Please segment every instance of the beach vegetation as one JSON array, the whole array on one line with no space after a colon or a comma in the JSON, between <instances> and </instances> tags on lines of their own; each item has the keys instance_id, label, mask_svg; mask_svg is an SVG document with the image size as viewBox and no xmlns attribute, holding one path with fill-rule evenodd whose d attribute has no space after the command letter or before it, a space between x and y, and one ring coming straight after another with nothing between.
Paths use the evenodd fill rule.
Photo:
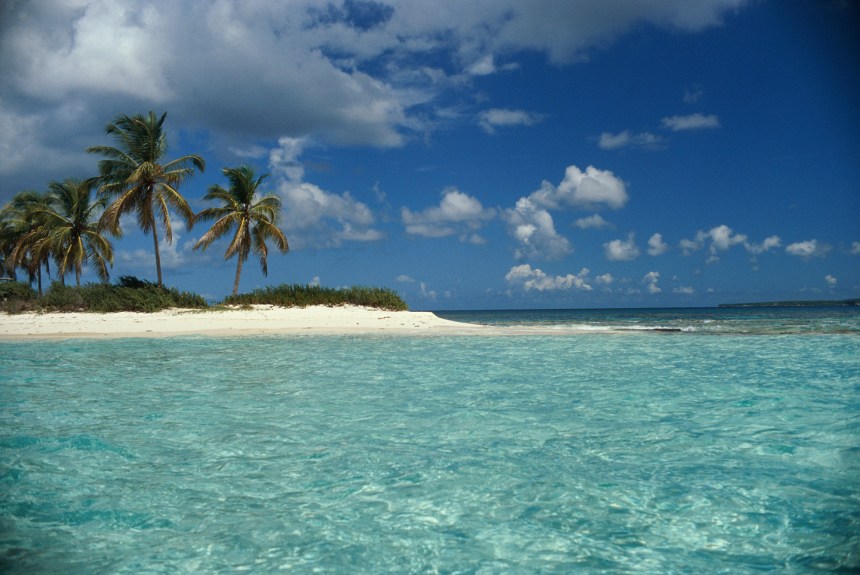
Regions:
<instances>
[{"instance_id":1,"label":"beach vegetation","mask_svg":"<svg viewBox=\"0 0 860 575\"><path fill-rule=\"evenodd\" d=\"M233 232L233 236L228 245L224 256L225 260L237 256L237 264L232 295L237 296L243 264L252 252L259 257L263 275L267 275L268 239L283 253L289 250L287 238L276 224L280 212L281 202L275 195L268 195L258 199L257 190L267 175L256 177L254 169L248 165L235 168L224 168L223 173L231 185L227 189L217 184L210 187L203 199L220 202L220 206L206 208L195 216L195 221L214 221L213 225L200 239L193 248L206 250L214 241Z\"/></svg>"},{"instance_id":2,"label":"beach vegetation","mask_svg":"<svg viewBox=\"0 0 860 575\"><path fill-rule=\"evenodd\" d=\"M207 304L202 296L172 288L161 288L155 283L128 276L122 276L115 285L104 283L90 283L79 286L68 286L58 281L54 281L43 296L38 296L29 285L19 282L0 282L0 306L6 313L18 313L28 311L55 312L92 312L103 313L127 311L134 312L154 312L171 308L181 308L185 309L206 308Z\"/></svg>"},{"instance_id":3,"label":"beach vegetation","mask_svg":"<svg viewBox=\"0 0 860 575\"><path fill-rule=\"evenodd\" d=\"M256 289L250 293L227 296L223 303L229 305L251 305L264 304L288 307L304 307L316 305L336 306L345 305L355 305L395 311L408 311L407 303L392 289L358 286L343 288L328 288L315 285L283 284L278 286L271 286Z\"/></svg>"},{"instance_id":4,"label":"beach vegetation","mask_svg":"<svg viewBox=\"0 0 860 575\"><path fill-rule=\"evenodd\" d=\"M148 115L120 116L106 126L106 133L115 139L117 146L96 146L88 148L88 152L104 156L99 162L99 179L100 193L111 202L100 218L100 228L109 230L114 236L121 237L120 218L127 213L135 213L140 228L144 234L152 233L158 286L163 288L157 221L161 224L165 241L172 243L171 210L184 220L189 228L193 225L194 215L186 200L179 191L179 185L197 171L205 171L205 160L199 155L187 155L165 162L168 149L167 138L163 126L167 113L157 116L151 110Z\"/></svg>"},{"instance_id":5,"label":"beach vegetation","mask_svg":"<svg viewBox=\"0 0 860 575\"><path fill-rule=\"evenodd\" d=\"M34 309L34 303L37 299L38 295L31 285L27 283L16 281L0 281L0 307L4 311L11 313L18 313Z\"/></svg>"}]
</instances>

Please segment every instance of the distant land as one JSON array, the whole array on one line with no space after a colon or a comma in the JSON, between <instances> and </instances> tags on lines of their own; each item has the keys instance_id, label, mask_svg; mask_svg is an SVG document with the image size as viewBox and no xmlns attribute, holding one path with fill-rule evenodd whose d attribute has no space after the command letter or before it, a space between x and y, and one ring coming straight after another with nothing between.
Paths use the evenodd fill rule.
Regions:
<instances>
[{"instance_id":1,"label":"distant land","mask_svg":"<svg viewBox=\"0 0 860 575\"><path fill-rule=\"evenodd\" d=\"M797 301L780 301L764 302L719 304L718 307L723 308L767 307L831 307L860 306L860 299L848 299L844 300L819 300Z\"/></svg>"}]
</instances>

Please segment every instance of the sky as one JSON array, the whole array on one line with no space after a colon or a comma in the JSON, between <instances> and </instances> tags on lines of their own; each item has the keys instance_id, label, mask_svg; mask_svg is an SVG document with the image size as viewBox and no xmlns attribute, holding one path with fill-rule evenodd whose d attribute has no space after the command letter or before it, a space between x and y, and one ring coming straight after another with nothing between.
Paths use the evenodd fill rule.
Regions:
<instances>
[{"instance_id":1,"label":"sky","mask_svg":"<svg viewBox=\"0 0 860 575\"><path fill-rule=\"evenodd\" d=\"M279 196L290 253L270 253L266 278L252 256L243 268L240 291L284 283L387 287L401 294L413 310L709 306L731 302L860 298L860 6L854 2L818 0L469 0L213 0L209 2L166 0L6 0L0 14L0 204L22 190L45 190L51 181L96 176L98 157L84 151L90 146L113 145L104 127L121 114L167 113L168 159L191 153L205 157L207 169L183 184L181 191L196 212L208 207L203 198L209 185L228 185L221 169L248 164L267 176L260 191ZM232 289L236 260L224 260L225 242L213 244L206 252L192 249L207 225L187 226L175 218L173 242L160 247L166 284L219 300ZM127 217L110 275L156 279L152 243ZM90 269L83 280L98 281Z\"/></svg>"}]
</instances>

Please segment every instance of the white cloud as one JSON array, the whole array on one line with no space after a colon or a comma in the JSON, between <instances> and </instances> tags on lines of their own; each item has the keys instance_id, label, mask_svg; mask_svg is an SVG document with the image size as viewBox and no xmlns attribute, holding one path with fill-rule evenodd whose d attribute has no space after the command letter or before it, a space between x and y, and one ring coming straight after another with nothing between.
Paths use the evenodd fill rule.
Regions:
<instances>
[{"instance_id":1,"label":"white cloud","mask_svg":"<svg viewBox=\"0 0 860 575\"><path fill-rule=\"evenodd\" d=\"M579 61L642 23L691 33L720 23L725 13L743 4L744 0L659 0L647 2L597 4L548 0L506 0L433 4L401 0L381 2L294 0L286 4L275 0L202 2L89 0L47 0L39 2L0 2L0 67L3 71L3 106L15 133L28 133L27 139L11 138L19 148L51 152L31 157L72 158L80 167L81 150L99 140L57 138L58 127L40 131L31 128L56 125L63 115L63 133L98 137L105 122L104 110L170 109L170 130L209 128L217 145L254 158L259 151L247 144L286 136L342 145L398 146L448 120L443 112L460 106L449 97L462 98L460 90L469 75L488 75L516 67L515 56L536 50L557 64ZM35 164L13 150L13 155L0 154L0 172L23 174ZM446 68L416 67L415 62L429 54ZM535 114L509 118L516 123L537 121Z\"/></svg>"},{"instance_id":2,"label":"white cloud","mask_svg":"<svg viewBox=\"0 0 860 575\"><path fill-rule=\"evenodd\" d=\"M860 241L854 241L852 243L850 252L852 255L856 255L860 254Z\"/></svg>"},{"instance_id":3,"label":"white cloud","mask_svg":"<svg viewBox=\"0 0 860 575\"><path fill-rule=\"evenodd\" d=\"M642 283L646 283L646 288L649 293L654 294L660 293L662 290L657 284L660 277L660 273L656 271L649 271L642 279Z\"/></svg>"},{"instance_id":4,"label":"white cloud","mask_svg":"<svg viewBox=\"0 0 860 575\"><path fill-rule=\"evenodd\" d=\"M573 248L567 238L558 234L555 228L551 214L546 210L539 207L529 198L522 198L516 202L515 208L506 210L504 214L510 235L518 242L519 246L515 252L515 258L520 259L530 258L539 259L558 259L572 252Z\"/></svg>"},{"instance_id":5,"label":"white cloud","mask_svg":"<svg viewBox=\"0 0 860 575\"><path fill-rule=\"evenodd\" d=\"M630 261L635 259L640 255L640 251L635 242L634 234L629 233L627 240L616 239L604 244L604 250L606 258L611 261Z\"/></svg>"},{"instance_id":6,"label":"white cloud","mask_svg":"<svg viewBox=\"0 0 860 575\"><path fill-rule=\"evenodd\" d=\"M685 295L691 295L695 293L695 289L693 287L685 286L680 286L672 289L674 293Z\"/></svg>"},{"instance_id":7,"label":"white cloud","mask_svg":"<svg viewBox=\"0 0 860 575\"><path fill-rule=\"evenodd\" d=\"M274 175L281 175L293 181L301 181L304 177L304 168L299 159L307 143L305 138L294 138L283 136L278 139L278 147L269 150L269 167Z\"/></svg>"},{"instance_id":8,"label":"white cloud","mask_svg":"<svg viewBox=\"0 0 860 575\"><path fill-rule=\"evenodd\" d=\"M606 273L595 277L595 283L605 285L611 284L614 280L613 276L609 273Z\"/></svg>"},{"instance_id":9,"label":"white cloud","mask_svg":"<svg viewBox=\"0 0 860 575\"><path fill-rule=\"evenodd\" d=\"M820 243L815 239L798 242L786 246L786 253L807 259L814 257L823 257L827 255L832 248L828 244Z\"/></svg>"},{"instance_id":10,"label":"white cloud","mask_svg":"<svg viewBox=\"0 0 860 575\"><path fill-rule=\"evenodd\" d=\"M482 76L494 74L497 70L494 60L493 54L488 54L479 59L467 68L467 73L476 76Z\"/></svg>"},{"instance_id":11,"label":"white cloud","mask_svg":"<svg viewBox=\"0 0 860 575\"><path fill-rule=\"evenodd\" d=\"M662 234L658 233L654 233L648 240L648 254L652 256L657 256L661 255L666 252L669 248L668 244L663 241Z\"/></svg>"},{"instance_id":12,"label":"white cloud","mask_svg":"<svg viewBox=\"0 0 860 575\"><path fill-rule=\"evenodd\" d=\"M397 282L402 283L414 283L416 280L410 276L403 274L405 275L399 275L396 279Z\"/></svg>"},{"instance_id":13,"label":"white cloud","mask_svg":"<svg viewBox=\"0 0 860 575\"><path fill-rule=\"evenodd\" d=\"M429 289L425 282L420 282L419 284L420 294L422 298L433 300L437 300L438 294L436 290Z\"/></svg>"},{"instance_id":14,"label":"white cloud","mask_svg":"<svg viewBox=\"0 0 860 575\"><path fill-rule=\"evenodd\" d=\"M835 276L829 274L824 277L827 284L832 287L836 285L838 280Z\"/></svg>"},{"instance_id":15,"label":"white cloud","mask_svg":"<svg viewBox=\"0 0 860 575\"><path fill-rule=\"evenodd\" d=\"M374 223L373 213L367 205L351 197L350 193L336 194L327 192L314 184L303 182L295 182L282 178L277 185L277 191L282 200L283 218L283 228L293 247L313 246L318 247L337 247L344 241L375 241L383 238L383 234L372 227Z\"/></svg>"},{"instance_id":16,"label":"white cloud","mask_svg":"<svg viewBox=\"0 0 860 575\"><path fill-rule=\"evenodd\" d=\"M538 123L543 120L543 116L535 113L521 110L495 109L491 109L479 113L479 123L486 132L492 134L499 127L530 126Z\"/></svg>"},{"instance_id":17,"label":"white cloud","mask_svg":"<svg viewBox=\"0 0 860 575\"><path fill-rule=\"evenodd\" d=\"M745 242L745 247L749 253L756 255L767 252L771 249L776 248L781 246L781 240L778 236L774 235L767 238L760 244Z\"/></svg>"},{"instance_id":18,"label":"white cloud","mask_svg":"<svg viewBox=\"0 0 860 575\"><path fill-rule=\"evenodd\" d=\"M612 150L624 148L629 146L648 149L655 149L660 147L664 141L660 136L649 132L643 132L636 134L631 133L629 129L615 134L608 132L602 133L598 139L598 145L601 149L608 150Z\"/></svg>"},{"instance_id":19,"label":"white cloud","mask_svg":"<svg viewBox=\"0 0 860 575\"><path fill-rule=\"evenodd\" d=\"M557 188L545 180L540 188L528 196L539 206L549 209L558 209L566 206L594 210L604 207L615 209L623 207L628 200L625 184L610 171L598 169L589 165L583 173L576 165L571 165L566 169L564 178Z\"/></svg>"},{"instance_id":20,"label":"white cloud","mask_svg":"<svg viewBox=\"0 0 860 575\"><path fill-rule=\"evenodd\" d=\"M269 168L276 177L275 188L282 201L282 226L293 249L305 247L338 247L345 241L360 242L379 241L385 236L373 227L375 220L373 213L366 204L353 198L349 192L338 194L327 192L317 185L304 181L304 168L299 158L307 143L305 139L284 137L278 139L278 147L269 150Z\"/></svg>"},{"instance_id":21,"label":"white cloud","mask_svg":"<svg viewBox=\"0 0 860 575\"><path fill-rule=\"evenodd\" d=\"M719 260L718 253L727 250L733 246L747 243L747 236L743 234L737 234L733 232L731 228L724 224L705 231L699 230L696 235L694 240L685 239L681 240L680 245L684 255L687 255L702 248L704 245L709 244L709 263Z\"/></svg>"},{"instance_id":22,"label":"white cloud","mask_svg":"<svg viewBox=\"0 0 860 575\"><path fill-rule=\"evenodd\" d=\"M475 233L486 221L493 219L496 215L496 210L483 207L479 200L460 191L455 188L449 188L443 191L439 206L428 208L421 212L413 212L404 206L400 212L408 234L426 237L443 237L459 234L461 241L472 243L483 243L483 238Z\"/></svg>"},{"instance_id":23,"label":"white cloud","mask_svg":"<svg viewBox=\"0 0 860 575\"><path fill-rule=\"evenodd\" d=\"M575 226L581 229L598 229L611 228L613 224L611 224L598 214L594 214L587 217L577 219L574 223Z\"/></svg>"},{"instance_id":24,"label":"white cloud","mask_svg":"<svg viewBox=\"0 0 860 575\"><path fill-rule=\"evenodd\" d=\"M564 276L550 276L546 274L539 268L533 268L528 264L523 264L511 268L504 278L511 284L520 285L527 291L534 289L538 291L574 290L589 291L593 289L587 281L589 270L585 267L577 274L568 274Z\"/></svg>"},{"instance_id":25,"label":"white cloud","mask_svg":"<svg viewBox=\"0 0 860 575\"><path fill-rule=\"evenodd\" d=\"M679 246L682 250L683 256L688 256L692 253L702 248L702 244L694 240L683 239L679 242Z\"/></svg>"},{"instance_id":26,"label":"white cloud","mask_svg":"<svg viewBox=\"0 0 860 575\"><path fill-rule=\"evenodd\" d=\"M711 129L720 127L720 123L719 118L715 115L704 115L699 113L695 113L690 115L665 117L662 120L663 127L672 131L680 131L702 129Z\"/></svg>"}]
</instances>

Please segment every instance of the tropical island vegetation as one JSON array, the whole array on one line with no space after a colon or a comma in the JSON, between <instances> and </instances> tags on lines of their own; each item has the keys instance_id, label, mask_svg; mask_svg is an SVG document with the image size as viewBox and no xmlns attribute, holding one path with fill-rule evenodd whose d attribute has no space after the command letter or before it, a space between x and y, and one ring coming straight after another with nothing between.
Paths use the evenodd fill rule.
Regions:
<instances>
[{"instance_id":1,"label":"tropical island vegetation","mask_svg":"<svg viewBox=\"0 0 860 575\"><path fill-rule=\"evenodd\" d=\"M288 240L278 225L281 203L276 195L259 196L258 190L267 174L257 176L251 166L225 167L222 171L230 186L211 185L203 199L219 203L195 214L179 190L181 184L198 172L204 172L206 165L204 158L194 154L166 160L168 147L164 124L167 114L157 115L151 111L146 115L120 116L106 126L106 134L112 137L116 146L93 146L86 151L100 156L97 175L84 180L74 179L50 183L46 192L20 191L0 211L0 296L0 309L7 311L155 311L171 307L207 308L204 297L164 286L159 246L159 229L168 243L173 241L171 217L180 217L189 229L197 222L213 222L193 248L205 250L219 238L230 237L224 259L237 258L232 294L223 303L230 305L266 304L291 306L355 304L394 310L407 310L405 302L392 290L376 288L329 289L316 286L283 285L246 294L238 294L243 264L252 253L258 257L264 276L268 271L269 243L284 254L289 250ZM157 283L124 275L114 286L109 283L109 268L113 263L113 247L109 237L122 238L121 217L133 213L144 236L152 234ZM80 285L84 265L91 267L102 282ZM43 271L51 279L53 262L53 282L47 291L43 289ZM66 276L74 272L75 286L66 286ZM26 274L27 282L18 281L19 270Z\"/></svg>"},{"instance_id":2,"label":"tropical island vegetation","mask_svg":"<svg viewBox=\"0 0 860 575\"><path fill-rule=\"evenodd\" d=\"M849 299L845 300L798 300L778 301L745 303L729 303L719 304L719 308L740 308L763 307L833 307L860 306L860 299Z\"/></svg>"}]
</instances>

